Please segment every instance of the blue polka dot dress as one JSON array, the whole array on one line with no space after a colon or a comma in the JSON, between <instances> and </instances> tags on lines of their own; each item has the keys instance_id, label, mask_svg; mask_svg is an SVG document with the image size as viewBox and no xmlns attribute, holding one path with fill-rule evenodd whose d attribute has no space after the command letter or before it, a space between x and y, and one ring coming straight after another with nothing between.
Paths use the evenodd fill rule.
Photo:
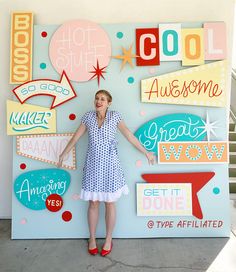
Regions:
<instances>
[{"instance_id":1,"label":"blue polka dot dress","mask_svg":"<svg viewBox=\"0 0 236 272\"><path fill-rule=\"evenodd\" d=\"M117 148L117 141L115 137L117 130L117 126L122 119L121 114L115 111L107 111L106 116L102 125L100 128L98 127L96 111L89 111L82 117L81 122L87 127L88 133L88 147L83 174L82 186L80 198L84 200L111 202L116 201L123 194L128 194L129 190L125 182L124 174L119 160Z\"/></svg>"}]
</instances>

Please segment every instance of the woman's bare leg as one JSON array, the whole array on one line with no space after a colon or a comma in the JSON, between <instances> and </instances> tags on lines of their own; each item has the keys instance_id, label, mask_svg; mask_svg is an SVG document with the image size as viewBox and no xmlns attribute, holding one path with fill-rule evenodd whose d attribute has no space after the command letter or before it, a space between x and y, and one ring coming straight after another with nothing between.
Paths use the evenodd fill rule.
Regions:
<instances>
[{"instance_id":1,"label":"woman's bare leg","mask_svg":"<svg viewBox=\"0 0 236 272\"><path fill-rule=\"evenodd\" d=\"M99 201L89 201L88 214L88 222L90 234L89 245L89 249L92 249L96 247L96 229L98 221L99 211Z\"/></svg>"},{"instance_id":2,"label":"woman's bare leg","mask_svg":"<svg viewBox=\"0 0 236 272\"><path fill-rule=\"evenodd\" d=\"M105 206L106 210L105 214L106 228L106 238L103 249L104 248L106 250L110 250L112 238L112 233L115 225L116 217L116 211L115 202L105 202Z\"/></svg>"}]
</instances>

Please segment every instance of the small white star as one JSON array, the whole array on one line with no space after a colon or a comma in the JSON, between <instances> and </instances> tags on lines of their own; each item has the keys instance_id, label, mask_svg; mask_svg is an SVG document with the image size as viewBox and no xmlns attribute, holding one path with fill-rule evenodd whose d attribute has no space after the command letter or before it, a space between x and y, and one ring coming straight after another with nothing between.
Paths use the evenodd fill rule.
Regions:
<instances>
[{"instance_id":1,"label":"small white star","mask_svg":"<svg viewBox=\"0 0 236 272\"><path fill-rule=\"evenodd\" d=\"M206 132L207 134L207 141L210 141L210 137L212 133L215 137L216 135L214 129L218 128L220 127L214 126L219 122L217 121L211 123L210 120L208 113L207 111L206 119L206 123L203 119L204 126L201 126L197 128L202 128L203 130L197 137L197 138L199 137Z\"/></svg>"}]
</instances>

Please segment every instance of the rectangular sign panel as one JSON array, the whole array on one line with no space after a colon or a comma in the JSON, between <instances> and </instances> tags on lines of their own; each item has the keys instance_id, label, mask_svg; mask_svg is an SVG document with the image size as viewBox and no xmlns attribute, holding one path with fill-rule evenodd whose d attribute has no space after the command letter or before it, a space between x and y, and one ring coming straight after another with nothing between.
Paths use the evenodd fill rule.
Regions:
<instances>
[{"instance_id":1,"label":"rectangular sign panel","mask_svg":"<svg viewBox=\"0 0 236 272\"><path fill-rule=\"evenodd\" d=\"M145 28L143 29L136 29L136 54L138 57L136 58L136 62L137 66L159 65L160 65L159 43L159 29L157 28Z\"/></svg>"},{"instance_id":2,"label":"rectangular sign panel","mask_svg":"<svg viewBox=\"0 0 236 272\"><path fill-rule=\"evenodd\" d=\"M159 32L160 52L160 61L178 61L182 59L182 53L181 28L181 24L179 23L177 24L160 24L159 27Z\"/></svg>"},{"instance_id":3,"label":"rectangular sign panel","mask_svg":"<svg viewBox=\"0 0 236 272\"><path fill-rule=\"evenodd\" d=\"M22 104L17 102L8 100L7 103L7 134L10 135L34 134L52 133L56 133L56 110L51 110L47 108L39 106L26 104Z\"/></svg>"},{"instance_id":4,"label":"rectangular sign panel","mask_svg":"<svg viewBox=\"0 0 236 272\"><path fill-rule=\"evenodd\" d=\"M50 134L19 136L17 136L17 154L33 159L45 162L51 164L57 165L59 159L59 155L61 154L73 135L72 133L68 133L64 134ZM75 152L75 147L73 147L69 153L68 153L63 161L62 167L70 169L76 169Z\"/></svg>"},{"instance_id":5,"label":"rectangular sign panel","mask_svg":"<svg viewBox=\"0 0 236 272\"><path fill-rule=\"evenodd\" d=\"M228 142L209 142L205 141L203 142L160 142L158 150L158 163L169 164L174 164L179 163L177 164L186 163L192 164L201 163L208 163L206 164L214 163L212 164L219 163L228 163Z\"/></svg>"},{"instance_id":6,"label":"rectangular sign panel","mask_svg":"<svg viewBox=\"0 0 236 272\"><path fill-rule=\"evenodd\" d=\"M197 28L195 29L182 29L182 53L183 51L182 58L182 66L186 66L199 65L204 64L204 45L203 41L204 33L202 28Z\"/></svg>"},{"instance_id":7,"label":"rectangular sign panel","mask_svg":"<svg viewBox=\"0 0 236 272\"><path fill-rule=\"evenodd\" d=\"M151 183L145 184L139 183L141 184L137 184L137 216L169 216L192 215L192 195L191 184L187 183L182 184L178 183L160 183L162 184L155 183Z\"/></svg>"},{"instance_id":8,"label":"rectangular sign panel","mask_svg":"<svg viewBox=\"0 0 236 272\"><path fill-rule=\"evenodd\" d=\"M141 101L149 103L174 104L199 106L222 107L226 107L226 85L225 87L227 69L227 65L226 61L219 61L210 64L202 65L197 67L181 70L163 75L141 80Z\"/></svg>"},{"instance_id":9,"label":"rectangular sign panel","mask_svg":"<svg viewBox=\"0 0 236 272\"><path fill-rule=\"evenodd\" d=\"M224 22L207 22L209 23L204 23L204 33L205 53L205 60L217 60L224 59L228 56L226 56L227 51L226 48L227 48L226 43L227 38L226 37L226 26Z\"/></svg>"},{"instance_id":10,"label":"rectangular sign panel","mask_svg":"<svg viewBox=\"0 0 236 272\"><path fill-rule=\"evenodd\" d=\"M11 18L11 37L10 60L10 84L20 84L24 82L32 80L32 55L33 33L33 13L29 12L13 12Z\"/></svg>"}]
</instances>

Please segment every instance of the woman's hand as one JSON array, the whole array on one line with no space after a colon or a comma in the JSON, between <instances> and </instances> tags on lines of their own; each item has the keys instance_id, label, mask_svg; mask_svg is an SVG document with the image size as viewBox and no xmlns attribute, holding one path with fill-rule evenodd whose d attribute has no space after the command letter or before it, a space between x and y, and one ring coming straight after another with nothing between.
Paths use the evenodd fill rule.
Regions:
<instances>
[{"instance_id":1,"label":"woman's hand","mask_svg":"<svg viewBox=\"0 0 236 272\"><path fill-rule=\"evenodd\" d=\"M145 154L148 160L149 165L152 164L150 165L154 165L155 161L156 161L155 156L153 152L149 152L145 153Z\"/></svg>"},{"instance_id":2,"label":"woman's hand","mask_svg":"<svg viewBox=\"0 0 236 272\"><path fill-rule=\"evenodd\" d=\"M59 157L59 162L58 160L57 166L58 168L62 167L62 164L64 159L64 155L62 153Z\"/></svg>"}]
</instances>

